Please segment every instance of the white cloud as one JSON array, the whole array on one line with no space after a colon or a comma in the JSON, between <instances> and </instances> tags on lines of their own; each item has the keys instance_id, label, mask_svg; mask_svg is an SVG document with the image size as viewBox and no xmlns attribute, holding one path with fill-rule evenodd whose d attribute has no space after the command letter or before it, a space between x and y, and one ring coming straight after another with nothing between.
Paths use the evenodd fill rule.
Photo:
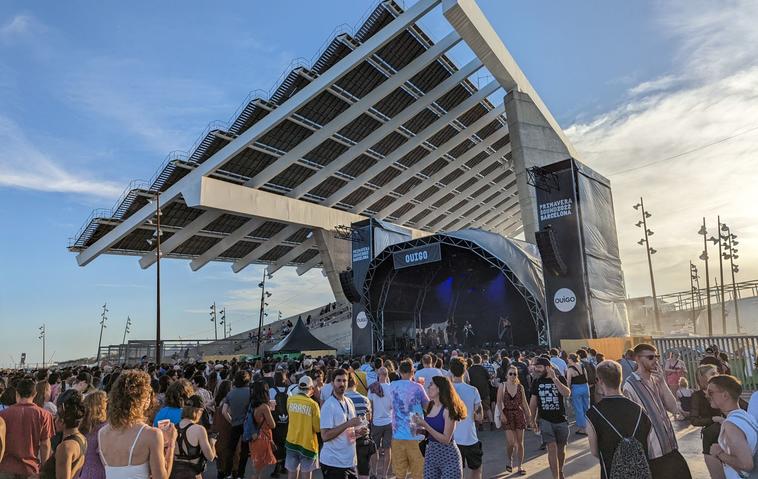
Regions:
<instances>
[{"instance_id":1,"label":"white cloud","mask_svg":"<svg viewBox=\"0 0 758 479\"><path fill-rule=\"evenodd\" d=\"M280 310L285 317L318 307L334 301L334 297L328 279L323 276L320 269L313 269L301 276L297 275L295 268L285 267L276 272L271 280L267 280L267 290L272 292L272 296L268 300L270 310L275 311ZM256 283L253 288L243 288L227 291L224 305L231 311L257 315L260 307L260 290L257 285L261 278L262 271L260 267L251 268L249 273L242 272L237 275L240 281Z\"/></svg>"},{"instance_id":2,"label":"white cloud","mask_svg":"<svg viewBox=\"0 0 758 479\"><path fill-rule=\"evenodd\" d=\"M51 192L80 193L98 197L111 198L117 197L123 191L123 186L116 183L97 179L85 172L73 172L64 168L57 162L52 159L36 145L16 123L0 114L0 180L0 187L10 187Z\"/></svg>"},{"instance_id":3,"label":"white cloud","mask_svg":"<svg viewBox=\"0 0 758 479\"><path fill-rule=\"evenodd\" d=\"M5 40L10 40L25 35L30 32L37 23L33 17L25 14L17 14L11 18L8 22L0 26L0 39Z\"/></svg>"},{"instance_id":4,"label":"white cloud","mask_svg":"<svg viewBox=\"0 0 758 479\"><path fill-rule=\"evenodd\" d=\"M688 289L688 260L703 265L697 259L703 249L696 233L704 215L712 232L719 214L741 238L741 273L736 280L754 278L758 273L758 255L754 246L758 240L758 230L755 226L755 206L758 202L758 172L755 154L758 149L758 48L758 29L754 29L754 19L758 17L758 4L747 1L719 3L681 1L662 4L661 25L677 38L680 47L672 71L659 78L644 82L629 90L630 98L612 110L589 121L571 126L567 131L585 161L613 181L618 230L628 289L631 295L649 294L649 280L644 250L636 244L641 231L633 225L640 219L631 207L642 195L653 216L650 221L654 234L650 242L658 252L654 257L658 293ZM719 269L712 259L711 271Z\"/></svg>"}]
</instances>

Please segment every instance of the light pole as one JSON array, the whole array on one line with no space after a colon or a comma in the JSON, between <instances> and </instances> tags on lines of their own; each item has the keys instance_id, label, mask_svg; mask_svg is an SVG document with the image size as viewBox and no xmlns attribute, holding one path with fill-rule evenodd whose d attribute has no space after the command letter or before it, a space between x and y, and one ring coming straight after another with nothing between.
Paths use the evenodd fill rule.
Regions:
<instances>
[{"instance_id":1,"label":"light pole","mask_svg":"<svg viewBox=\"0 0 758 479\"><path fill-rule=\"evenodd\" d=\"M226 317L225 308L223 308L219 311L220 319L220 324L222 325L223 337L225 340L227 337L227 330Z\"/></svg>"},{"instance_id":2,"label":"light pole","mask_svg":"<svg viewBox=\"0 0 758 479\"><path fill-rule=\"evenodd\" d=\"M708 254L706 220L703 216L703 222L698 234L703 236L704 245L704 249L699 258L705 262L706 292L707 317L708 331L709 336L713 335L712 315L711 306L710 277L709 276L709 258Z\"/></svg>"},{"instance_id":3,"label":"light pole","mask_svg":"<svg viewBox=\"0 0 758 479\"><path fill-rule=\"evenodd\" d=\"M268 315L265 311L265 306L269 305L264 301L271 296L270 292L266 290L265 286L266 280L271 278L264 268L263 273L263 279L258 285L259 288L261 288L261 296L259 316L259 321L257 342L256 349L256 355L260 356L260 350L262 327L264 316Z\"/></svg>"},{"instance_id":4,"label":"light pole","mask_svg":"<svg viewBox=\"0 0 758 479\"><path fill-rule=\"evenodd\" d=\"M722 225L721 230L727 234L721 238L725 240L724 248L729 252L723 255L723 259L729 259L732 279L732 290L735 312L737 334L741 333L737 291L735 279L735 274L739 272L739 266L734 263L734 260L739 258L738 251L735 247L739 244L736 240L737 236L731 233L731 229L726 225Z\"/></svg>"},{"instance_id":5,"label":"light pole","mask_svg":"<svg viewBox=\"0 0 758 479\"><path fill-rule=\"evenodd\" d=\"M152 238L147 240L148 244L156 246L156 329L155 352L155 363L158 368L161 363L161 326L160 285L161 284L160 277L161 243L161 237L162 233L160 225L160 218L162 214L160 207L160 191L156 191L154 198L156 208L154 224L156 228ZM148 224L153 224L152 221L148 221Z\"/></svg>"},{"instance_id":6,"label":"light pole","mask_svg":"<svg viewBox=\"0 0 758 479\"><path fill-rule=\"evenodd\" d=\"M720 287L717 291L720 291L720 296L722 320L722 332L725 336L727 332L726 325L726 311L724 290L723 253L722 246L723 248L723 238L721 234L722 228L722 224L720 221L720 215L717 218L718 225L717 232L718 237L711 236L709 239L714 245L718 245L719 249Z\"/></svg>"},{"instance_id":7,"label":"light pole","mask_svg":"<svg viewBox=\"0 0 758 479\"><path fill-rule=\"evenodd\" d=\"M697 294L697 303L699 308L702 308L702 298L700 292L699 277L698 273L697 266L690 261L690 269L691 291L691 298L693 313L693 333L697 334L697 320L698 314L694 314L695 308L695 294Z\"/></svg>"},{"instance_id":8,"label":"light pole","mask_svg":"<svg viewBox=\"0 0 758 479\"><path fill-rule=\"evenodd\" d=\"M107 303L102 306L103 310L101 314L101 318L100 325L101 326L100 331L96 361L98 364L101 356L100 350L101 352L101 347L103 331L106 327L107 315L108 310L107 307Z\"/></svg>"},{"instance_id":9,"label":"light pole","mask_svg":"<svg viewBox=\"0 0 758 479\"><path fill-rule=\"evenodd\" d=\"M128 315L124 330L123 341L122 339L122 344L125 344L126 342L126 338L129 332L130 332L131 320L129 316Z\"/></svg>"},{"instance_id":10,"label":"light pole","mask_svg":"<svg viewBox=\"0 0 758 479\"><path fill-rule=\"evenodd\" d=\"M217 329L217 311L215 301L210 307L210 321L214 323L214 337L216 341L218 340Z\"/></svg>"},{"instance_id":11,"label":"light pole","mask_svg":"<svg viewBox=\"0 0 758 479\"><path fill-rule=\"evenodd\" d=\"M656 250L651 247L650 248L649 237L655 233L647 227L646 219L652 216L649 212L645 210L643 199L640 197L640 202L632 207L636 210L641 210L642 219L635 226L643 228L644 234L644 238L637 242L640 246L645 246L647 255L653 301L655 324L656 331L660 332L661 330L660 319L655 284L654 275L651 256L657 252Z\"/></svg>"},{"instance_id":12,"label":"light pole","mask_svg":"<svg viewBox=\"0 0 758 479\"><path fill-rule=\"evenodd\" d=\"M46 325L44 324L38 328L40 332L38 338L42 340L42 364L43 370L46 366ZM23 365L23 361L22 359L22 363Z\"/></svg>"}]
</instances>

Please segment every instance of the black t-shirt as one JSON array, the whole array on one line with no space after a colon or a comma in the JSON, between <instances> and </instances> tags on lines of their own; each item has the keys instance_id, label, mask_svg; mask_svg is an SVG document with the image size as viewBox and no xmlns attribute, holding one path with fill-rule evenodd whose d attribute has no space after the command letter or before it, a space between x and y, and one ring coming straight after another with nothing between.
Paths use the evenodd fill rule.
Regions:
<instances>
[{"instance_id":1,"label":"black t-shirt","mask_svg":"<svg viewBox=\"0 0 758 479\"><path fill-rule=\"evenodd\" d=\"M490 397L490 379L488 371L480 364L474 364L468 371L470 385L476 387L482 399Z\"/></svg>"},{"instance_id":2,"label":"black t-shirt","mask_svg":"<svg viewBox=\"0 0 758 479\"><path fill-rule=\"evenodd\" d=\"M565 407L563 398L553 380L547 377L542 377L533 381L531 389L531 396L536 396L538 404L539 416L540 418L552 423L559 423L566 422ZM568 386L565 378L561 376L557 376L559 380L562 384Z\"/></svg>"},{"instance_id":3,"label":"black t-shirt","mask_svg":"<svg viewBox=\"0 0 758 479\"><path fill-rule=\"evenodd\" d=\"M611 422L622 436L629 437L634 430L640 411L640 406L625 397L608 397L603 399L595 406L606 419ZM595 409L591 408L586 414L596 433L598 448L600 452L604 467L601 467L601 479L607 478L605 471L610 471L613 455L619 443L620 439L607 422L599 415ZM647 440L651 427L651 423L646 413L642 412L639 425L634 436L640 443L647 454Z\"/></svg>"}]
</instances>

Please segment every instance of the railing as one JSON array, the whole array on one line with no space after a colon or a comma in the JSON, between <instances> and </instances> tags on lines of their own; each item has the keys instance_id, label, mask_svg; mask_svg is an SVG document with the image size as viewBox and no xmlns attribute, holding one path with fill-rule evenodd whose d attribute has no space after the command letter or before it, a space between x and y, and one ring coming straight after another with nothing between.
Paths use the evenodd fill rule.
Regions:
<instances>
[{"instance_id":1,"label":"railing","mask_svg":"<svg viewBox=\"0 0 758 479\"><path fill-rule=\"evenodd\" d=\"M670 352L675 351L680 353L681 360L685 363L687 370L687 378L693 390L698 388L696 374L700 361L704 357L705 349L713 345L717 346L719 351L727 354L731 373L741 381L745 390L758 390L758 370L756 366L756 351L758 351L758 336L711 336L709 337L682 337L654 338L653 343L661 355L661 364L664 363Z\"/></svg>"}]
</instances>

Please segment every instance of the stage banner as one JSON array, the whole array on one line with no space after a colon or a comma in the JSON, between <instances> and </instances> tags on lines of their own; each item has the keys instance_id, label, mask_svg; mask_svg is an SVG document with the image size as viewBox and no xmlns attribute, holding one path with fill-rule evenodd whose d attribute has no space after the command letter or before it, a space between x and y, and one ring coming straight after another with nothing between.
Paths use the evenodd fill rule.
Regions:
<instances>
[{"instance_id":1,"label":"stage banner","mask_svg":"<svg viewBox=\"0 0 758 479\"><path fill-rule=\"evenodd\" d=\"M400 251L393 254L393 262L395 270L418 265L441 261L441 250L440 243L432 243L430 244L421 246Z\"/></svg>"},{"instance_id":2,"label":"stage banner","mask_svg":"<svg viewBox=\"0 0 758 479\"><path fill-rule=\"evenodd\" d=\"M545 172L551 176L536 191L539 227L541 232L551 228L558 249L557 254L562 258L566 268L566 274L558 275L543 267L545 286L548 321L551 345L559 345L562 339L578 339L595 337L588 300L587 284L583 258L583 251L577 195L576 172L573 161L569 159L543 167Z\"/></svg>"},{"instance_id":3,"label":"stage banner","mask_svg":"<svg viewBox=\"0 0 758 479\"><path fill-rule=\"evenodd\" d=\"M352 262L353 284L362 298L364 294L363 287L370 262L374 258L373 238L373 220L369 219L352 224ZM352 305L353 318L352 323L352 354L368 354L373 352L373 341L372 328L367 313L365 303L361 301Z\"/></svg>"},{"instance_id":4,"label":"stage banner","mask_svg":"<svg viewBox=\"0 0 758 479\"><path fill-rule=\"evenodd\" d=\"M373 219L368 219L352 224L352 262L353 282L356 289L362 296L362 302L353 304L352 337L352 353L359 355L373 353L375 339L373 335L373 329L365 301L363 290L367 271L371 260L388 246L410 240L412 236L410 230L393 224Z\"/></svg>"}]
</instances>

